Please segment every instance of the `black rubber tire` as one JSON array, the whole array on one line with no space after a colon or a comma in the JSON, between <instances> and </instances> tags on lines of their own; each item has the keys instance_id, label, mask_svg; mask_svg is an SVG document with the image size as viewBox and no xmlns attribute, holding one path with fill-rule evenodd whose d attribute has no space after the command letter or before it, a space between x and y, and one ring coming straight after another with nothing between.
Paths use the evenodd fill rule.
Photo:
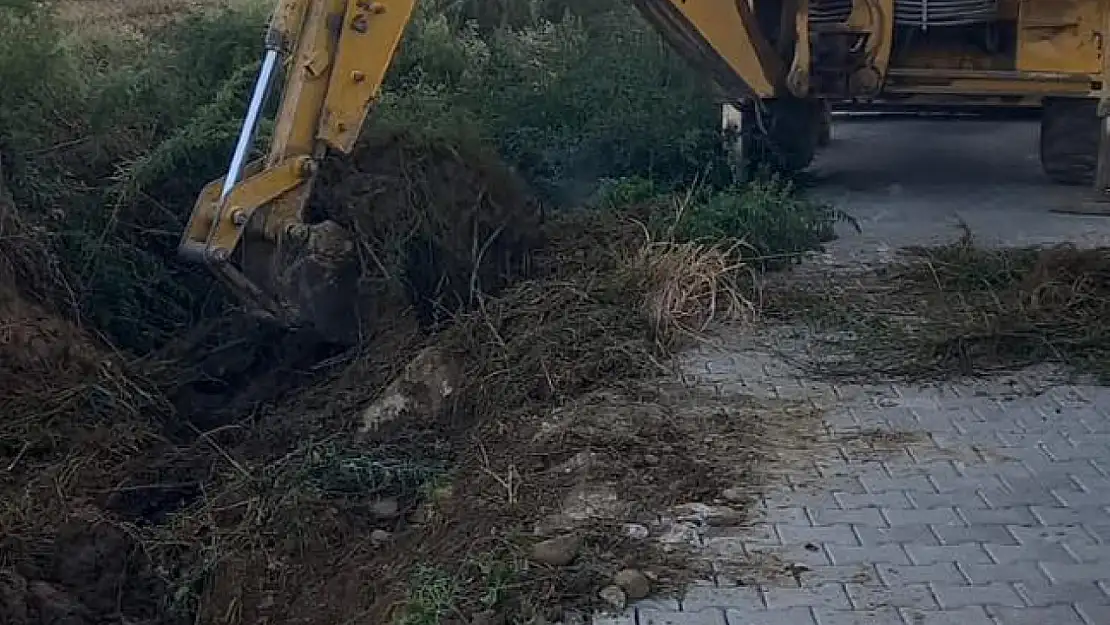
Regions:
<instances>
[{"instance_id":1,"label":"black rubber tire","mask_svg":"<svg viewBox=\"0 0 1110 625\"><path fill-rule=\"evenodd\" d=\"M766 112L762 118L762 126L753 123L743 135L746 142L745 153L749 155L753 167L765 166L774 171L790 175L802 171L811 164L822 141L824 116L824 107L820 100L789 98L764 101Z\"/></svg>"},{"instance_id":2,"label":"black rubber tire","mask_svg":"<svg viewBox=\"0 0 1110 625\"><path fill-rule=\"evenodd\" d=\"M1047 98L1043 105L1040 132L1040 159L1044 172L1055 183L1064 185L1089 186L1093 184L1097 166L1100 134L1100 120L1097 114L1097 101L1090 99L1068 98Z\"/></svg>"}]
</instances>

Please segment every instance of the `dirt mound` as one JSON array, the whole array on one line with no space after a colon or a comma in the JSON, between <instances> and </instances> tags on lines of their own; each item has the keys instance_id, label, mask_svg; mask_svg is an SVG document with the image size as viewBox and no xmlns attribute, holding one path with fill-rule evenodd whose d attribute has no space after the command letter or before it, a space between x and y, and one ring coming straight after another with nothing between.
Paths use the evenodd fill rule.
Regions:
<instances>
[{"instance_id":1,"label":"dirt mound","mask_svg":"<svg viewBox=\"0 0 1110 625\"><path fill-rule=\"evenodd\" d=\"M530 255L542 242L540 234L541 208L524 183L483 146L431 138L408 132L370 133L360 141L352 155L333 155L323 163L310 205L313 220L331 219L358 235L367 298L396 297L399 286L424 322L440 321L459 310L472 307L479 293L491 294L528 274ZM378 317L396 314L376 307Z\"/></svg>"},{"instance_id":2,"label":"dirt mound","mask_svg":"<svg viewBox=\"0 0 1110 625\"><path fill-rule=\"evenodd\" d=\"M0 413L0 497L6 504L0 508L0 612L4 622L19 625L54 623L99 623L122 614L133 621L155 617L163 592L136 542L125 533L100 519L114 489L134 471L132 455L157 445L151 425L140 413L150 406L148 391L117 369L116 357L68 321L26 301L10 283L0 285Z\"/></svg>"},{"instance_id":3,"label":"dirt mound","mask_svg":"<svg viewBox=\"0 0 1110 625\"><path fill-rule=\"evenodd\" d=\"M688 250L655 245L645 262L646 230L635 220L612 214L564 215L545 223L525 187L489 154L477 149L401 134L367 137L352 159L329 159L312 200L316 219L333 219L357 234L365 272L362 286L378 310L360 347L340 351L309 334L274 331L240 318L216 319L165 351L130 364L42 307L17 298L0 305L23 331L17 363L0 428L0 493L17 504L0 508L0 608L27 622L335 623L357 621L414 625L560 616L562 608L596 605L599 589L625 568L643 569L657 586L682 578L681 554L659 552L623 525L641 522L650 534L666 532L647 520L657 509L691 502L753 479L755 416L717 405L713 414L650 387L625 386L604 396L591 393L668 373L668 346L657 327L668 315L694 328L683 306L704 304L703 292L718 292L719 261L693 273L698 290L687 295L658 277L659 268L702 263ZM366 429L367 411L391 389L404 393L412 376L447 363L452 393L420 403L384 428ZM569 535L575 551L564 565L535 556L536 542ZM82 553L104 569L99 577L66 557ZM423 366L409 367L416 354L437 354ZM42 275L35 263L10 274ZM612 491L624 498L607 508Z\"/></svg>"}]
</instances>

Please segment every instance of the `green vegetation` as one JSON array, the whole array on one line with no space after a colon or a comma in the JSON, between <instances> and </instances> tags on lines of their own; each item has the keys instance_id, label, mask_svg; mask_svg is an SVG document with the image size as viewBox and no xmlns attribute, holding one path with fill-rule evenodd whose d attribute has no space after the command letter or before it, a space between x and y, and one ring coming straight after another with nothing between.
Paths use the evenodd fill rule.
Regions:
<instances>
[{"instance_id":1,"label":"green vegetation","mask_svg":"<svg viewBox=\"0 0 1110 625\"><path fill-rule=\"evenodd\" d=\"M31 286L34 294L60 310L68 310L116 344L135 352L149 351L227 304L202 269L178 262L173 251L199 188L223 171L255 73L268 4L261 1L214 13L199 13L136 38L81 35L59 25L47 11L0 7L0 172L22 222L46 229L42 241L58 259L55 281ZM661 194L675 192L699 178L717 189L728 182L728 169L718 135L718 109L704 84L624 2L518 1L491 12L492 3L433 0L423 2L391 73L373 124L417 127L430 132L488 141L553 205L580 204L596 192L598 179L649 178ZM682 227L698 237L748 230L745 237L764 253L794 252L816 244L827 217L797 198L788 187L774 185L720 192L704 205L713 225L693 216ZM780 246L778 234L756 234L767 227L792 231Z\"/></svg>"},{"instance_id":2,"label":"green vegetation","mask_svg":"<svg viewBox=\"0 0 1110 625\"><path fill-rule=\"evenodd\" d=\"M645 207L650 218L653 238L682 243L718 244L736 242L746 262L758 261L764 269L797 262L805 252L814 250L835 237L834 224L846 221L859 228L850 216L828 205L812 201L801 195L793 182L777 176L767 175L741 185L694 184L679 190L669 189L652 179L639 177L603 181L597 204L602 210L619 211L631 206Z\"/></svg>"}]
</instances>

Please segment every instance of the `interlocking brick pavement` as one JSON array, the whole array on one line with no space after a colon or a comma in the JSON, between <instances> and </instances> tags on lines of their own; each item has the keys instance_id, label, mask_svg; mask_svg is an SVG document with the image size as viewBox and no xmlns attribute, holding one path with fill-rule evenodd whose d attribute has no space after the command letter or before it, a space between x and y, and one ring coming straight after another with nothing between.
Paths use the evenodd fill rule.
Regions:
<instances>
[{"instance_id":1,"label":"interlocking brick pavement","mask_svg":"<svg viewBox=\"0 0 1110 625\"><path fill-rule=\"evenodd\" d=\"M723 347L689 355L688 374L694 382L715 388L718 393L808 400L824 407L830 436L867 430L917 433L904 444L862 455L843 446L790 472L762 498L762 516L745 532L704 538L704 546L719 573L711 583L693 587L682 600L635 605L627 614L594 621L606 625L1110 625L1110 388L1066 383L1044 368L977 382L905 386L832 386L804 378L777 354L792 349L788 333L771 339L775 349L740 338L727 339ZM922 145L943 139L963 148L949 150L950 173L960 179L952 187L931 178L930 171L915 169L906 188L895 194L875 184L875 168L864 168L856 188L845 187L839 203L864 221L865 235L834 244L829 265L859 263L898 246L952 239L954 217L1003 244L1048 243L1071 240L1107 244L1109 222L1051 216L1045 201L1071 201L1066 191L1036 183L1035 157L1016 156L1008 166L978 171L974 160L956 162L971 142L996 142L1003 159L1015 132L1034 146L1035 133L1022 125L999 130L983 126L967 137L947 126L918 124ZM739 581L725 571L757 554L767 554L804 567L796 578ZM851 131L870 135L869 153L840 154L846 158L901 158L900 148L883 128Z\"/></svg>"}]
</instances>

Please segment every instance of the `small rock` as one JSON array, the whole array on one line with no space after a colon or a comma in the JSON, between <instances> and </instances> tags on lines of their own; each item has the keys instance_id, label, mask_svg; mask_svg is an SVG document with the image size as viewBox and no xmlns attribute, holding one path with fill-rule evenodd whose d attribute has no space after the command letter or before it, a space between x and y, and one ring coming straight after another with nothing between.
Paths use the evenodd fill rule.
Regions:
<instances>
[{"instance_id":1,"label":"small rock","mask_svg":"<svg viewBox=\"0 0 1110 625\"><path fill-rule=\"evenodd\" d=\"M625 532L628 537L637 540L647 539L650 534L649 529L644 525L632 523L625 524Z\"/></svg>"},{"instance_id":2,"label":"small rock","mask_svg":"<svg viewBox=\"0 0 1110 625\"><path fill-rule=\"evenodd\" d=\"M458 363L437 347L429 347L420 353L406 367L399 377L392 381L380 397L362 411L363 433L372 432L389 422L417 415L440 415L462 384L462 371Z\"/></svg>"},{"instance_id":3,"label":"small rock","mask_svg":"<svg viewBox=\"0 0 1110 625\"><path fill-rule=\"evenodd\" d=\"M624 569L616 574L613 579L614 584L622 589L629 599L636 600L643 599L649 595L651 591L651 584L647 577L640 571L633 569Z\"/></svg>"},{"instance_id":4,"label":"small rock","mask_svg":"<svg viewBox=\"0 0 1110 625\"><path fill-rule=\"evenodd\" d=\"M505 625L506 621L505 614L490 610L478 614L472 618L470 625Z\"/></svg>"},{"instance_id":5,"label":"small rock","mask_svg":"<svg viewBox=\"0 0 1110 625\"><path fill-rule=\"evenodd\" d=\"M618 611L624 610L627 604L627 598L625 592L619 587L615 585L609 585L599 591L599 597L613 608Z\"/></svg>"},{"instance_id":6,"label":"small rock","mask_svg":"<svg viewBox=\"0 0 1110 625\"><path fill-rule=\"evenodd\" d=\"M729 488L723 491L722 495L725 500L732 502L743 502L749 499L749 494L744 489L738 488Z\"/></svg>"},{"instance_id":7,"label":"small rock","mask_svg":"<svg viewBox=\"0 0 1110 625\"><path fill-rule=\"evenodd\" d=\"M379 529L371 531L370 538L371 542L378 545L384 544L390 542L392 539L392 534L387 531Z\"/></svg>"},{"instance_id":8,"label":"small rock","mask_svg":"<svg viewBox=\"0 0 1110 625\"><path fill-rule=\"evenodd\" d=\"M395 517L399 511L399 505L396 499L382 499L371 504L370 511L375 516L388 518L391 517Z\"/></svg>"},{"instance_id":9,"label":"small rock","mask_svg":"<svg viewBox=\"0 0 1110 625\"><path fill-rule=\"evenodd\" d=\"M539 542L533 547L532 556L536 561L554 566L565 566L571 563L577 555L581 545L580 539L572 533Z\"/></svg>"},{"instance_id":10,"label":"small rock","mask_svg":"<svg viewBox=\"0 0 1110 625\"><path fill-rule=\"evenodd\" d=\"M652 465L656 465L660 463L660 459L659 456L652 454L645 454L643 458L645 464Z\"/></svg>"},{"instance_id":11,"label":"small rock","mask_svg":"<svg viewBox=\"0 0 1110 625\"><path fill-rule=\"evenodd\" d=\"M429 522L433 518L434 513L429 504L425 503L417 507L408 517L409 522L415 525L421 525Z\"/></svg>"}]
</instances>

